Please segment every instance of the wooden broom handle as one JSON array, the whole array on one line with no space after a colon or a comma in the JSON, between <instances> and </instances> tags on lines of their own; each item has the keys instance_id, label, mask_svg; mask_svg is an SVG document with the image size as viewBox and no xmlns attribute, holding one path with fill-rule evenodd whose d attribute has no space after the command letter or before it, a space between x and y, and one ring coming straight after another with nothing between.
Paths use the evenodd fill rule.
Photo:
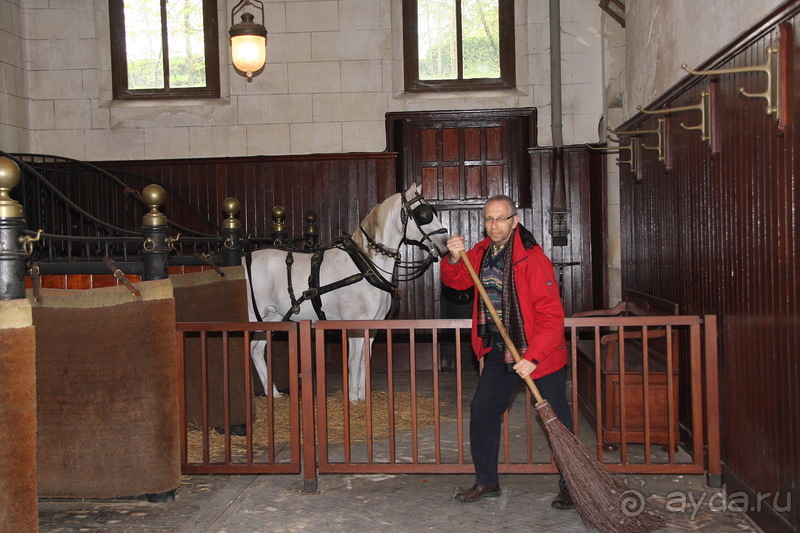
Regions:
<instances>
[{"instance_id":1,"label":"wooden broom handle","mask_svg":"<svg viewBox=\"0 0 800 533\"><path fill-rule=\"evenodd\" d=\"M506 345L510 351L515 361L518 362L522 359L494 307L487 293L465 252L461 250L460 255L461 259L464 263L486 306ZM528 386L538 403L545 401L530 376L523 378L527 386Z\"/></svg>"}]
</instances>

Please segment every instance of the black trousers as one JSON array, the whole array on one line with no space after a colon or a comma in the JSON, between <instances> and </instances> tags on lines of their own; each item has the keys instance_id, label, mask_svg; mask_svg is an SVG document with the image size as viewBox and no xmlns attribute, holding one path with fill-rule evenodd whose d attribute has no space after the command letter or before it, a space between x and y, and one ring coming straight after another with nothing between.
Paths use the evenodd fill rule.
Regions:
<instances>
[{"instance_id":1,"label":"black trousers","mask_svg":"<svg viewBox=\"0 0 800 533\"><path fill-rule=\"evenodd\" d=\"M516 385L522 380L516 372L505 361L502 351L494 349L483 357L484 367L479 379L471 404L470 417L470 440L472 460L476 470L476 482L482 485L491 486L499 485L498 470L498 457L501 432L502 415L507 408ZM566 398L566 366L559 370L533 381L546 401L548 401L557 417L569 431L573 431L572 414ZM559 483L563 487L563 477Z\"/></svg>"}]
</instances>

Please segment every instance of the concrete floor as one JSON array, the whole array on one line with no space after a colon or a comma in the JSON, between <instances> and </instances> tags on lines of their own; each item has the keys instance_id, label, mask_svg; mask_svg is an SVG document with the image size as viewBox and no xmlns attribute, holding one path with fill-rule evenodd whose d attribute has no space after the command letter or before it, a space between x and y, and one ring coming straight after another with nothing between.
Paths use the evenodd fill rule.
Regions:
<instances>
[{"instance_id":1,"label":"concrete floor","mask_svg":"<svg viewBox=\"0 0 800 533\"><path fill-rule=\"evenodd\" d=\"M460 488L468 488L474 483L474 475L326 475L319 476L317 493L305 493L302 475L204 475L184 476L173 502L155 503L139 500L43 500L39 502L40 532L121 532L238 533L307 531L324 532L408 532L425 531L472 532L587 532L576 511L552 510L550 503L557 490L558 479L556 475L501 474L502 495L466 505L453 497ZM663 531L756 532L760 530L715 489L706 488L702 475L626 475L634 513L645 497L670 523ZM586 421L580 418L579 428L589 450L593 447L594 433ZM467 410L474 387L474 377L465 378L463 400ZM549 460L549 447L542 434L534 452ZM420 448L429 447L430 431L420 431ZM525 434L524 423L511 418L509 426L521 428L510 432ZM456 443L444 439L443 454L451 452ZM374 453L379 460L387 453L377 442ZM517 394L512 404L525 402L525 394ZM631 459L638 458L637 446L630 446ZM362 451L356 446L352 451L355 461ZM336 459L341 450L334 446L331 450ZM525 412L517 406L516 413Z\"/></svg>"},{"instance_id":2,"label":"concrete floor","mask_svg":"<svg viewBox=\"0 0 800 533\"><path fill-rule=\"evenodd\" d=\"M394 532L431 531L469 532L587 532L577 512L553 510L550 506L557 484L556 475L501 475L502 491L501 497L465 504L452 498L459 487L466 488L474 482L471 475L320 475L317 493L304 493L300 475L203 475L184 477L173 502L157 503L135 500L96 501L90 500L44 500L39 502L40 532L117 532L240 533L313 531L320 532ZM628 485L646 498L670 523L662 532L699 531L728 532L760 532L743 513L732 509L717 491L704 488L702 476L662 476L627 476Z\"/></svg>"}]
</instances>

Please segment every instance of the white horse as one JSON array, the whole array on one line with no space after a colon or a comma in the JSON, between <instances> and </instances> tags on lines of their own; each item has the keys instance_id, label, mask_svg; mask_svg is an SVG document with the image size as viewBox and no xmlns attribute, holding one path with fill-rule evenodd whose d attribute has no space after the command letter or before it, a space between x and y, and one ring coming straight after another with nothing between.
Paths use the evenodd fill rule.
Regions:
<instances>
[{"instance_id":1,"label":"white horse","mask_svg":"<svg viewBox=\"0 0 800 533\"><path fill-rule=\"evenodd\" d=\"M443 227L435 212L421 195L421 188L413 184L404 192L395 194L373 208L351 237L342 235L335 246L312 254L275 248L257 250L244 260L249 296L249 317L251 321L315 320L376 320L385 318L390 309L393 294L396 290L395 267L401 267L399 248L403 241L413 243L428 251L428 259L418 263L414 278L422 273L435 260L434 250L442 257L446 252L447 230ZM366 399L365 338L349 335L348 354L349 398L352 402ZM251 356L265 391L277 396L278 390L269 380L264 355L266 339L251 341Z\"/></svg>"}]
</instances>

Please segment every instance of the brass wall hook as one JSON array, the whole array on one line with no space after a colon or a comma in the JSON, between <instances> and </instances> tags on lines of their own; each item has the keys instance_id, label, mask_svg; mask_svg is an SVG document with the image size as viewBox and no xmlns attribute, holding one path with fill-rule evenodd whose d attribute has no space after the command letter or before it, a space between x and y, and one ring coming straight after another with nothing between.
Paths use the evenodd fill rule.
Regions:
<instances>
[{"instance_id":1,"label":"brass wall hook","mask_svg":"<svg viewBox=\"0 0 800 533\"><path fill-rule=\"evenodd\" d=\"M700 123L692 126L687 126L683 121L678 125L686 131L700 131L700 140L707 142L709 146L713 145L712 138L712 131L709 125L711 114L710 91L703 91L701 94L701 100L696 104L688 106L684 106L685 110L698 110L700 113Z\"/></svg>"},{"instance_id":2,"label":"brass wall hook","mask_svg":"<svg viewBox=\"0 0 800 533\"><path fill-rule=\"evenodd\" d=\"M594 146L590 143L585 143L585 146L589 149L593 151L599 151L609 153L619 153L619 150L630 148L627 146L620 146L620 142L619 139L614 138L607 134L606 138L612 142L617 143L618 146L605 146L607 147L599 146Z\"/></svg>"},{"instance_id":3,"label":"brass wall hook","mask_svg":"<svg viewBox=\"0 0 800 533\"><path fill-rule=\"evenodd\" d=\"M704 90L701 94L701 100L696 104L650 111L642 108L642 106L637 106L637 110L647 115L668 114L691 111L700 111L700 120L699 124L688 126L683 122L679 123L680 127L687 131L691 131L696 130L701 132L701 141L707 142L711 147L712 143L712 133L709 124L709 119L711 115L710 93Z\"/></svg>"},{"instance_id":4,"label":"brass wall hook","mask_svg":"<svg viewBox=\"0 0 800 533\"><path fill-rule=\"evenodd\" d=\"M755 93L749 93L743 87L739 87L739 93L746 97L757 98L763 98L766 102L766 114L773 117L776 121L780 121L781 115L780 110L782 106L780 102L782 81L781 71L784 68L777 68L773 60L773 56L778 56L778 62L782 65L786 63L785 56L785 46L776 43L767 48L767 58L765 64L746 67L737 67L705 71L698 71L688 68L687 64L683 63L680 67L692 75L701 76L713 76L727 74L758 72L765 73L767 80L767 86L763 92Z\"/></svg>"},{"instance_id":5,"label":"brass wall hook","mask_svg":"<svg viewBox=\"0 0 800 533\"><path fill-rule=\"evenodd\" d=\"M618 146L602 147L593 146L587 142L585 145L589 150L610 153L614 153L618 154L623 150L627 150L631 153L628 160L616 159L616 165L626 164L630 164L630 170L635 176L636 172L636 145L637 139L634 137L631 138L631 143L626 146L621 145L619 139L607 136L607 139L618 144Z\"/></svg>"},{"instance_id":6,"label":"brass wall hook","mask_svg":"<svg viewBox=\"0 0 800 533\"><path fill-rule=\"evenodd\" d=\"M652 130L633 130L617 132L609 127L606 129L617 135L628 135L633 137L651 134L655 134L657 137L657 144L654 146L649 146L643 143L642 143L641 147L645 149L658 151L658 161L662 162L666 162L666 133L665 118L659 118L657 128Z\"/></svg>"},{"instance_id":7,"label":"brass wall hook","mask_svg":"<svg viewBox=\"0 0 800 533\"><path fill-rule=\"evenodd\" d=\"M636 162L637 156L636 156L638 144L638 138L632 137L628 146L620 146L621 149L625 149L629 150L630 155L628 160L624 160L617 158L616 162L617 166L624 164L630 165L630 171L635 177L637 174ZM639 181L637 177L637 181Z\"/></svg>"}]
</instances>

